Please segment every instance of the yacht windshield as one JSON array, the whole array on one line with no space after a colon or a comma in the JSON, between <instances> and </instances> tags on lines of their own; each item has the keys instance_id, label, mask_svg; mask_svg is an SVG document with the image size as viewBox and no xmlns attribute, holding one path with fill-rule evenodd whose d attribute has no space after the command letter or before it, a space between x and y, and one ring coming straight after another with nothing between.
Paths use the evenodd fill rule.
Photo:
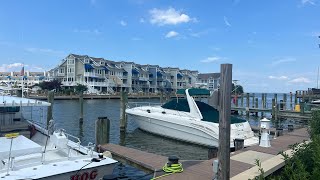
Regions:
<instances>
[{"instance_id":1,"label":"yacht windshield","mask_svg":"<svg viewBox=\"0 0 320 180\"><path fill-rule=\"evenodd\" d=\"M214 108L211 106L203 102L197 101L195 101L203 117L203 121L211 122L215 123L219 123L219 111ZM187 99L174 99L163 105L162 104L162 108L169 109L173 110L186 112L190 112L190 109L188 104ZM231 124L240 123L246 122L246 120L233 116L231 116Z\"/></svg>"}]
</instances>

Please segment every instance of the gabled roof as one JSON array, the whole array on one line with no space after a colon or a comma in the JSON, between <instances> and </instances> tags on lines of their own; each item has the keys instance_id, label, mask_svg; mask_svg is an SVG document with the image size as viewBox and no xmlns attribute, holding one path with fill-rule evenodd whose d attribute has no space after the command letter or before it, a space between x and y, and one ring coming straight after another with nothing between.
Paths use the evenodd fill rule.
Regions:
<instances>
[{"instance_id":1,"label":"gabled roof","mask_svg":"<svg viewBox=\"0 0 320 180\"><path fill-rule=\"evenodd\" d=\"M211 78L216 79L220 78L220 73L200 73L202 74L198 74L198 79L207 79Z\"/></svg>"}]
</instances>

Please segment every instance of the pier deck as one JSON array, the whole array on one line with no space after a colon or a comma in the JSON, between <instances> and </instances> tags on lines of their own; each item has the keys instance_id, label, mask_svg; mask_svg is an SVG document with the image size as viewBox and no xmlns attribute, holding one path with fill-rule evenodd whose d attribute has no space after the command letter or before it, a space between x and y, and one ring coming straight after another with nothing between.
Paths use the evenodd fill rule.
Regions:
<instances>
[{"instance_id":1,"label":"pier deck","mask_svg":"<svg viewBox=\"0 0 320 180\"><path fill-rule=\"evenodd\" d=\"M257 145L253 146L231 153L230 166L230 178L236 180L253 178L259 174L257 168L254 164L255 159L260 159L266 176L276 171L284 165L282 155L278 155L279 152L286 152L290 153L288 146L293 144L302 142L309 139L306 127L305 128L297 129L293 132L290 132L271 140L271 147L267 148L260 147ZM113 144L101 145L101 150L106 150L112 152L113 158L144 170L147 172L152 172L161 169L163 165L167 162L167 157L146 152ZM160 179L172 180L174 179L179 180L206 179L211 180L213 176L213 169L212 165L213 159L209 160L181 160L184 170L182 173L178 173L163 177ZM162 175L164 173L157 172L156 176Z\"/></svg>"}]
</instances>

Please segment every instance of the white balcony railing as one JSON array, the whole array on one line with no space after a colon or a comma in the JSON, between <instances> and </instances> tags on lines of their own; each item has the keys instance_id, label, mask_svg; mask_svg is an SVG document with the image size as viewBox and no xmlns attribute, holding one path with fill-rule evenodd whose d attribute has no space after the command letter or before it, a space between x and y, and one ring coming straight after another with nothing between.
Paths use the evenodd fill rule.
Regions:
<instances>
[{"instance_id":1,"label":"white balcony railing","mask_svg":"<svg viewBox=\"0 0 320 180\"><path fill-rule=\"evenodd\" d=\"M150 78L143 77L139 77L139 80L142 81L148 81L149 79Z\"/></svg>"},{"instance_id":2,"label":"white balcony railing","mask_svg":"<svg viewBox=\"0 0 320 180\"><path fill-rule=\"evenodd\" d=\"M96 73L92 72L85 72L84 75L86 77L103 77L103 75L101 74Z\"/></svg>"}]
</instances>

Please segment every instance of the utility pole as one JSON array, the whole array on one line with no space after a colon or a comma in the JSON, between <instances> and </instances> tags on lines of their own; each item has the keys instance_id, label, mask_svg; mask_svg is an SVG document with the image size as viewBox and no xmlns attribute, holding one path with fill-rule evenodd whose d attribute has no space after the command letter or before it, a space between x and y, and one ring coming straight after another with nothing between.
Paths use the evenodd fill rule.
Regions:
<instances>
[{"instance_id":1,"label":"utility pole","mask_svg":"<svg viewBox=\"0 0 320 180\"><path fill-rule=\"evenodd\" d=\"M217 179L220 180L229 180L230 178L230 130L231 108L231 103L230 98L232 90L232 64L221 64L221 68L220 72L221 74L220 95L219 99L220 104L219 123L219 138L218 161L218 168Z\"/></svg>"}]
</instances>

